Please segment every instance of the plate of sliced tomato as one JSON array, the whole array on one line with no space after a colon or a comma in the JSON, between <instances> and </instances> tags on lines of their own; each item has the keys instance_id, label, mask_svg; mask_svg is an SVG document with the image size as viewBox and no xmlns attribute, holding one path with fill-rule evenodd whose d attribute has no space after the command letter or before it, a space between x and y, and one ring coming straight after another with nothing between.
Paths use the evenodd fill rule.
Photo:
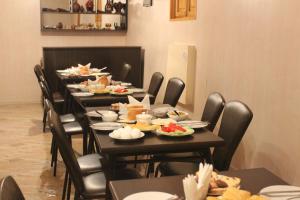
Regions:
<instances>
[{"instance_id":1,"label":"plate of sliced tomato","mask_svg":"<svg viewBox=\"0 0 300 200\"><path fill-rule=\"evenodd\" d=\"M167 125L162 126L156 130L156 132L158 135L162 135L174 137L179 137L191 135L194 133L194 129L191 128L187 126L181 126L174 123L170 123Z\"/></svg>"},{"instance_id":2,"label":"plate of sliced tomato","mask_svg":"<svg viewBox=\"0 0 300 200\"><path fill-rule=\"evenodd\" d=\"M119 88L117 89L116 89L110 92L110 94L115 95L126 95L134 93L130 90L125 88Z\"/></svg>"}]
</instances>

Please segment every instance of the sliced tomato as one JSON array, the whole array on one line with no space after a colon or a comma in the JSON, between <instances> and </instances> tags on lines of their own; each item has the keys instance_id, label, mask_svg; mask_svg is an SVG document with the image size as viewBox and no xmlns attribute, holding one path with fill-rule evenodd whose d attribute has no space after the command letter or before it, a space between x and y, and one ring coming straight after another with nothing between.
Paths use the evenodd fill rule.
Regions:
<instances>
[{"instance_id":1,"label":"sliced tomato","mask_svg":"<svg viewBox=\"0 0 300 200\"><path fill-rule=\"evenodd\" d=\"M127 89L119 88L120 89L116 89L115 92L119 93L123 93L129 91Z\"/></svg>"}]
</instances>

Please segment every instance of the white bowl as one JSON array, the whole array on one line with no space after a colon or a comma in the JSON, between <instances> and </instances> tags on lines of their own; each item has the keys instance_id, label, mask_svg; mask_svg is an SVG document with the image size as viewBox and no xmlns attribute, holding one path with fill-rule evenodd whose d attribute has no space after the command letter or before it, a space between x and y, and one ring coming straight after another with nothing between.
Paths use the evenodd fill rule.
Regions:
<instances>
[{"instance_id":1,"label":"white bowl","mask_svg":"<svg viewBox=\"0 0 300 200\"><path fill-rule=\"evenodd\" d=\"M102 114L102 121L107 122L113 122L117 120L118 118L118 114L114 113L116 112L109 111L107 112Z\"/></svg>"},{"instance_id":2,"label":"white bowl","mask_svg":"<svg viewBox=\"0 0 300 200\"><path fill-rule=\"evenodd\" d=\"M173 119L177 121L182 121L187 119L189 115L187 112L182 111L178 111L176 112L180 115L178 115L173 111L169 111L167 114L169 118Z\"/></svg>"}]
</instances>

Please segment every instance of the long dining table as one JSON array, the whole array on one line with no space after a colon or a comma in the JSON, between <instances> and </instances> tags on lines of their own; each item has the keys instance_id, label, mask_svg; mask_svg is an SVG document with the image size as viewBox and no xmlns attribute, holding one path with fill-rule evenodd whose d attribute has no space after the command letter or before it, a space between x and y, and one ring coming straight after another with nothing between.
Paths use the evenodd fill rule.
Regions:
<instances>
[{"instance_id":1,"label":"long dining table","mask_svg":"<svg viewBox=\"0 0 300 200\"><path fill-rule=\"evenodd\" d=\"M173 176L156 178L146 179L121 180L119 181L111 181L109 185L113 199L116 200L122 200L126 197L132 194L140 192L152 191L167 192L165 193L175 194L180 197L184 197L183 185L182 181L185 176L181 175L179 176ZM273 185L288 185L285 181L275 175L266 169L262 168L256 168L254 169L235 170L231 171L221 172L219 173L221 174L233 177L239 177L241 180L241 189L247 190L253 194L258 194L261 189Z\"/></svg>"},{"instance_id":2,"label":"long dining table","mask_svg":"<svg viewBox=\"0 0 300 200\"><path fill-rule=\"evenodd\" d=\"M107 185L109 181L116 179L115 178L115 173L119 164L142 163L159 162L164 160L160 160L161 157L155 158L155 159L149 155L164 153L171 153L196 152L203 148L207 148L221 146L225 144L224 140L220 137L216 135L204 128L196 129L194 135L183 137L173 137L159 136L151 132L146 132L145 137L138 140L128 142L118 141L109 137L109 131L101 131L93 129L92 130L93 135L95 139L96 143L99 148L99 153L104 157L105 163L103 170L107 179ZM97 110L105 110L110 107L86 107L86 112ZM99 122L92 118L88 117L89 123L91 124ZM167 105L163 104L161 105L152 105L151 108L165 107ZM130 159L130 157L136 156L141 155L142 159ZM123 157L127 157L127 159L119 159Z\"/></svg>"}]
</instances>

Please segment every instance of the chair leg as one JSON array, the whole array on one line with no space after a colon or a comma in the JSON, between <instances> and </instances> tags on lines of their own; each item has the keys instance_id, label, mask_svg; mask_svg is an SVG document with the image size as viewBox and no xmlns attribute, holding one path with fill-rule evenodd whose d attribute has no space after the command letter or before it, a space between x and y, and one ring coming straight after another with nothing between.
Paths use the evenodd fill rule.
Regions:
<instances>
[{"instance_id":1,"label":"chair leg","mask_svg":"<svg viewBox=\"0 0 300 200\"><path fill-rule=\"evenodd\" d=\"M45 106L44 105L43 118L43 132L45 133L47 121L47 111Z\"/></svg>"},{"instance_id":2,"label":"chair leg","mask_svg":"<svg viewBox=\"0 0 300 200\"><path fill-rule=\"evenodd\" d=\"M66 169L65 174L64 183L63 187L62 200L65 200L67 187L68 181L68 172Z\"/></svg>"},{"instance_id":3,"label":"chair leg","mask_svg":"<svg viewBox=\"0 0 300 200\"><path fill-rule=\"evenodd\" d=\"M52 155L54 158L53 174L53 176L56 176L57 167L57 163L58 151L58 147L55 141L54 142L54 151Z\"/></svg>"},{"instance_id":4,"label":"chair leg","mask_svg":"<svg viewBox=\"0 0 300 200\"><path fill-rule=\"evenodd\" d=\"M68 179L67 190L67 200L70 200L71 190L71 185L72 182L71 179L70 175Z\"/></svg>"},{"instance_id":5,"label":"chair leg","mask_svg":"<svg viewBox=\"0 0 300 200\"><path fill-rule=\"evenodd\" d=\"M152 173L154 170L154 163L153 162L149 162L146 173L146 177L150 178L149 177L151 172Z\"/></svg>"},{"instance_id":6,"label":"chair leg","mask_svg":"<svg viewBox=\"0 0 300 200\"><path fill-rule=\"evenodd\" d=\"M88 149L88 154L94 153L95 151L95 145L94 147L95 141L94 136L91 132L89 136Z\"/></svg>"},{"instance_id":7,"label":"chair leg","mask_svg":"<svg viewBox=\"0 0 300 200\"><path fill-rule=\"evenodd\" d=\"M158 177L158 173L160 169L160 165L159 163L155 170L154 175L154 177Z\"/></svg>"},{"instance_id":8,"label":"chair leg","mask_svg":"<svg viewBox=\"0 0 300 200\"><path fill-rule=\"evenodd\" d=\"M138 157L139 156L135 155L134 160L134 168L137 168L137 163Z\"/></svg>"}]
</instances>

